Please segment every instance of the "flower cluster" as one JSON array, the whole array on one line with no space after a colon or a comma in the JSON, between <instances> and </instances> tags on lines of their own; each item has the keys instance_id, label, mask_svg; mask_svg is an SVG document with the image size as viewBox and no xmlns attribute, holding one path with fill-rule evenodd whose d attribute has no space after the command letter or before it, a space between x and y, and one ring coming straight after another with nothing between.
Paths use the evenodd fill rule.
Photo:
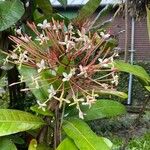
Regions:
<instances>
[{"instance_id":1,"label":"flower cluster","mask_svg":"<svg viewBox=\"0 0 150 150\"><path fill-rule=\"evenodd\" d=\"M87 105L90 107L96 100L100 91L107 90L114 90L114 88L118 83L118 77L115 70L113 63L116 53L113 52L112 48L107 45L107 41L111 36L102 32L100 34L87 32L84 28L80 29L80 30L73 26L71 23L67 25L63 22L55 21L57 20L52 19L51 23L44 19L43 23L36 24L32 23L28 23L28 26L31 28L35 35L35 37L30 36L22 32L21 29L17 30L17 37L11 36L10 39L16 43L16 47L12 53L8 54L7 60L18 64L21 70L22 65L26 65L36 69L37 73L36 77L31 77L31 84L35 84L35 88L42 88L37 84L42 80L41 76L44 72L49 71L50 76L45 79L49 85L49 89L47 89L48 96L44 103L38 101L39 107L45 111L46 103L52 99L59 101L59 107L62 107L63 103L67 103L69 107L74 104L79 111L79 117L84 119L84 114L81 109L81 105Z\"/></svg>"}]
</instances>

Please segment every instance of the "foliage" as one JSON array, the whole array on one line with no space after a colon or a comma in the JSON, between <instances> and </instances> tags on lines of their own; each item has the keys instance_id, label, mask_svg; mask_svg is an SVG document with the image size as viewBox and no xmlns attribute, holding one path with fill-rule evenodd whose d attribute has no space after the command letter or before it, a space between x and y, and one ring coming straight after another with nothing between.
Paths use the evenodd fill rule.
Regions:
<instances>
[{"instance_id":1,"label":"foliage","mask_svg":"<svg viewBox=\"0 0 150 150\"><path fill-rule=\"evenodd\" d=\"M2 31L10 27L20 19L24 13L24 9L23 4L19 1L21 0L13 0L9 1L0 1L0 19L1 17L0 22L0 31Z\"/></svg>"},{"instance_id":2,"label":"foliage","mask_svg":"<svg viewBox=\"0 0 150 150\"><path fill-rule=\"evenodd\" d=\"M143 102L147 97L149 94L148 90L144 88L143 87L143 86L136 77L133 77L132 95L132 105L135 106L141 106ZM126 92L128 91L128 81L127 83L129 76L127 73L120 73L119 78L119 83L117 89L121 91ZM147 70L147 73L150 73L150 63L148 62L135 62L135 64L141 66L146 70ZM120 101L122 99L116 98L117 99Z\"/></svg>"},{"instance_id":3,"label":"foliage","mask_svg":"<svg viewBox=\"0 0 150 150\"><path fill-rule=\"evenodd\" d=\"M26 82L26 86L21 91L25 92L30 90L35 96L36 105L32 105L30 110L37 114L36 115L23 111L8 109L0 109L0 136L8 135L20 132L26 131L30 140L28 146L28 150L55 149L62 150L68 147L72 149L103 150L109 150L113 146L110 140L101 136L97 136L90 128L86 122L92 120L118 116L126 113L125 106L118 102L108 99L101 99L97 97L103 94L115 95L122 98L127 98L126 94L115 89L118 84L118 71L131 72L145 83L146 88L148 89L150 77L142 67L130 65L119 61L114 62L114 60L118 55L114 48L117 45L107 32L96 31L90 32L91 26L89 19L98 7L101 0L89 0L74 19L70 20L54 12L50 1L46 1L42 2L37 0L33 9L30 1L24 4L27 11L29 6L34 10L34 14L28 14L34 17L32 18L32 22L21 22L21 26L16 29L12 28L14 30L14 34L8 37L13 42L13 46L11 42L11 50L6 50L9 52L2 52L2 57L1 65L4 66L9 63L17 66L20 74L20 81L11 84L10 86ZM0 1L0 8L1 12L0 29L1 31L10 27L20 19L24 12L23 5L20 0L13 0L11 1ZM3 147L7 142L13 150L15 146L8 136L7 136L0 143ZM58 0L65 8L67 4L67 0ZM100 13L100 17L108 11L109 7L107 7ZM4 70L9 70L9 68Z\"/></svg>"}]
</instances>

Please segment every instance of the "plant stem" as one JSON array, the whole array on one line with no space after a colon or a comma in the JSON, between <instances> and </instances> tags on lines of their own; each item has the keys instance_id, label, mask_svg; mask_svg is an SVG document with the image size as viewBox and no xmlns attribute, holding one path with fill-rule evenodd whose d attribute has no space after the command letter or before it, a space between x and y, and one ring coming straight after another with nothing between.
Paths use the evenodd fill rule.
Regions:
<instances>
[{"instance_id":1,"label":"plant stem","mask_svg":"<svg viewBox=\"0 0 150 150\"><path fill-rule=\"evenodd\" d=\"M60 142L60 116L59 109L59 105L57 104L55 108L55 119L54 132L54 150L56 149Z\"/></svg>"}]
</instances>

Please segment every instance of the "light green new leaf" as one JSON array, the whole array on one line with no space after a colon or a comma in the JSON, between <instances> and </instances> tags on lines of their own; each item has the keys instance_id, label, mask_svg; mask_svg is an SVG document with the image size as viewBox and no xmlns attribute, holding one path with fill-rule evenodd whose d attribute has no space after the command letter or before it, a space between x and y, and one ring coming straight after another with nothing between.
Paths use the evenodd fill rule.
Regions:
<instances>
[{"instance_id":1,"label":"light green new leaf","mask_svg":"<svg viewBox=\"0 0 150 150\"><path fill-rule=\"evenodd\" d=\"M37 143L36 139L32 139L30 142L28 149L29 150L37 150Z\"/></svg>"},{"instance_id":2,"label":"light green new leaf","mask_svg":"<svg viewBox=\"0 0 150 150\"><path fill-rule=\"evenodd\" d=\"M63 7L66 8L67 4L67 0L58 0Z\"/></svg>"},{"instance_id":3,"label":"light green new leaf","mask_svg":"<svg viewBox=\"0 0 150 150\"><path fill-rule=\"evenodd\" d=\"M90 128L86 123L79 119L68 119L70 120L65 120L63 126L63 128L66 134L72 139L73 139L73 140L77 147L81 150L110 150L109 146L104 142L103 138L98 137Z\"/></svg>"},{"instance_id":4,"label":"light green new leaf","mask_svg":"<svg viewBox=\"0 0 150 150\"><path fill-rule=\"evenodd\" d=\"M53 9L51 4L50 0L36 0L36 2L41 10L42 10L45 15L49 15L52 14Z\"/></svg>"},{"instance_id":5,"label":"light green new leaf","mask_svg":"<svg viewBox=\"0 0 150 150\"><path fill-rule=\"evenodd\" d=\"M126 113L126 110L125 106L118 102L111 100L100 99L96 101L91 107L92 108L84 107L82 108L81 106L82 111L86 114L84 117L84 118L86 121L98 119L112 117L124 114Z\"/></svg>"},{"instance_id":6,"label":"light green new leaf","mask_svg":"<svg viewBox=\"0 0 150 150\"><path fill-rule=\"evenodd\" d=\"M8 28L14 24L21 18L24 13L24 7L21 1L19 0L6 0L4 1L0 1L0 31L2 31Z\"/></svg>"},{"instance_id":7,"label":"light green new leaf","mask_svg":"<svg viewBox=\"0 0 150 150\"><path fill-rule=\"evenodd\" d=\"M149 40L150 38L150 11L146 6L147 16L147 30L148 28Z\"/></svg>"},{"instance_id":8,"label":"light green new leaf","mask_svg":"<svg viewBox=\"0 0 150 150\"><path fill-rule=\"evenodd\" d=\"M69 148L71 150L78 150L78 149L72 140L68 138L65 138L60 144L56 150L67 150Z\"/></svg>"},{"instance_id":9,"label":"light green new leaf","mask_svg":"<svg viewBox=\"0 0 150 150\"><path fill-rule=\"evenodd\" d=\"M145 87L150 93L150 86L145 86Z\"/></svg>"},{"instance_id":10,"label":"light green new leaf","mask_svg":"<svg viewBox=\"0 0 150 150\"><path fill-rule=\"evenodd\" d=\"M38 128L45 124L43 120L40 118L29 113L17 110L7 109L0 109L0 136L9 135L15 133L24 131Z\"/></svg>"},{"instance_id":11,"label":"light green new leaf","mask_svg":"<svg viewBox=\"0 0 150 150\"><path fill-rule=\"evenodd\" d=\"M84 21L88 19L95 11L99 6L101 1L102 0L96 0L92 1L94 0L89 0L80 10L77 16L74 20L75 23L80 23L80 22L84 23Z\"/></svg>"},{"instance_id":12,"label":"light green new leaf","mask_svg":"<svg viewBox=\"0 0 150 150\"><path fill-rule=\"evenodd\" d=\"M6 137L0 137L0 149L3 150L17 150L17 149L15 145L12 141L12 140Z\"/></svg>"},{"instance_id":13,"label":"light green new leaf","mask_svg":"<svg viewBox=\"0 0 150 150\"><path fill-rule=\"evenodd\" d=\"M145 71L145 69L140 66L136 65L132 65L128 63L126 63L122 61L115 61L114 64L115 68L116 68L120 71L130 73L136 76L144 82L145 82L146 85L149 85L150 83L150 78L149 74Z\"/></svg>"}]
</instances>

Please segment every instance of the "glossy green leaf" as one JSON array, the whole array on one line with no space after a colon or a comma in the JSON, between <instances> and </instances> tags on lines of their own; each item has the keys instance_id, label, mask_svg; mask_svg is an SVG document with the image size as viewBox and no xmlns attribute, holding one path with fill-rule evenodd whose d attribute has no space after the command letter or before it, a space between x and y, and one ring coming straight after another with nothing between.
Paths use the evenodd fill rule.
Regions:
<instances>
[{"instance_id":1,"label":"glossy green leaf","mask_svg":"<svg viewBox=\"0 0 150 150\"><path fill-rule=\"evenodd\" d=\"M71 150L78 150L78 149L74 143L70 138L65 138L60 144L57 149L58 150L67 150L69 148Z\"/></svg>"},{"instance_id":2,"label":"glossy green leaf","mask_svg":"<svg viewBox=\"0 0 150 150\"><path fill-rule=\"evenodd\" d=\"M19 0L6 0L4 1L0 1L0 31L2 31L8 28L14 24L21 18L24 13L24 7L21 1Z\"/></svg>"},{"instance_id":3,"label":"glossy green leaf","mask_svg":"<svg viewBox=\"0 0 150 150\"><path fill-rule=\"evenodd\" d=\"M115 68L116 68L120 71L130 73L136 76L140 79L144 81L146 85L149 85L150 83L150 78L149 74L145 71L145 69L140 66L136 65L132 65L128 63L126 63L122 61L115 61L114 64Z\"/></svg>"},{"instance_id":4,"label":"glossy green leaf","mask_svg":"<svg viewBox=\"0 0 150 150\"><path fill-rule=\"evenodd\" d=\"M145 87L150 93L150 86L145 86Z\"/></svg>"},{"instance_id":5,"label":"glossy green leaf","mask_svg":"<svg viewBox=\"0 0 150 150\"><path fill-rule=\"evenodd\" d=\"M40 106L36 105L29 108L31 109L31 110L39 114L46 116L54 116L53 112L51 112L51 111L47 109L45 111L41 110L43 109L38 107Z\"/></svg>"},{"instance_id":6,"label":"glossy green leaf","mask_svg":"<svg viewBox=\"0 0 150 150\"><path fill-rule=\"evenodd\" d=\"M80 106L81 109L83 113L87 114L85 115L84 116L84 120L86 121L99 119L106 118L114 117L120 115L124 114L126 113L126 109L125 106L118 102L112 100L104 99L101 99L97 100L89 109L89 106L83 105ZM74 108L69 111L65 113L69 113L68 116L68 118L72 116L78 118L78 110L75 108Z\"/></svg>"},{"instance_id":7,"label":"glossy green leaf","mask_svg":"<svg viewBox=\"0 0 150 150\"><path fill-rule=\"evenodd\" d=\"M150 11L146 6L147 16L147 30L148 28L149 40L150 38Z\"/></svg>"},{"instance_id":8,"label":"glossy green leaf","mask_svg":"<svg viewBox=\"0 0 150 150\"><path fill-rule=\"evenodd\" d=\"M15 145L12 141L12 140L6 137L0 137L0 149L3 150L17 150L17 149Z\"/></svg>"},{"instance_id":9,"label":"glossy green leaf","mask_svg":"<svg viewBox=\"0 0 150 150\"><path fill-rule=\"evenodd\" d=\"M77 147L81 150L110 150L110 149L104 141L103 138L98 137L90 128L85 122L79 119L68 119L70 120L65 120L63 126L63 128L66 134L72 139L73 139L73 140Z\"/></svg>"},{"instance_id":10,"label":"glossy green leaf","mask_svg":"<svg viewBox=\"0 0 150 150\"><path fill-rule=\"evenodd\" d=\"M92 1L94 0L89 0L80 10L77 16L74 20L75 23L80 23L80 22L84 23L84 21L86 21L95 11L99 6L101 1L102 0L96 0Z\"/></svg>"},{"instance_id":11,"label":"glossy green leaf","mask_svg":"<svg viewBox=\"0 0 150 150\"><path fill-rule=\"evenodd\" d=\"M58 0L63 7L66 8L67 4L67 0Z\"/></svg>"},{"instance_id":12,"label":"glossy green leaf","mask_svg":"<svg viewBox=\"0 0 150 150\"><path fill-rule=\"evenodd\" d=\"M48 96L48 92L47 90L49 86L49 84L44 80L42 80L42 76L39 77L41 77L39 82L39 80L37 80L37 81L39 85L39 88L36 88L36 84L33 82L33 78L34 79L36 78L38 73L36 69L34 68L33 68L26 66L22 66L21 69L19 69L20 74L25 78L27 86L28 86L34 95L37 99L38 100L42 102L45 102L43 101L47 100Z\"/></svg>"},{"instance_id":13,"label":"glossy green leaf","mask_svg":"<svg viewBox=\"0 0 150 150\"><path fill-rule=\"evenodd\" d=\"M103 137L104 142L105 142L110 149L112 148L113 144L109 139Z\"/></svg>"},{"instance_id":14,"label":"glossy green leaf","mask_svg":"<svg viewBox=\"0 0 150 150\"><path fill-rule=\"evenodd\" d=\"M0 109L0 136L9 135L15 133L24 131L29 130L35 129L40 127L45 124L43 120L40 118L29 113L17 110L7 109Z\"/></svg>"},{"instance_id":15,"label":"glossy green leaf","mask_svg":"<svg viewBox=\"0 0 150 150\"><path fill-rule=\"evenodd\" d=\"M45 15L50 15L51 14L53 10L50 0L36 0L36 2L41 10L42 10Z\"/></svg>"},{"instance_id":16,"label":"glossy green leaf","mask_svg":"<svg viewBox=\"0 0 150 150\"><path fill-rule=\"evenodd\" d=\"M82 111L86 114L84 117L86 121L91 120L99 119L103 118L107 118L116 116L121 115L126 113L126 109L125 106L118 102L112 100L108 100L100 99L101 100L97 100L91 107L92 108L84 107L82 108L81 106Z\"/></svg>"}]
</instances>

